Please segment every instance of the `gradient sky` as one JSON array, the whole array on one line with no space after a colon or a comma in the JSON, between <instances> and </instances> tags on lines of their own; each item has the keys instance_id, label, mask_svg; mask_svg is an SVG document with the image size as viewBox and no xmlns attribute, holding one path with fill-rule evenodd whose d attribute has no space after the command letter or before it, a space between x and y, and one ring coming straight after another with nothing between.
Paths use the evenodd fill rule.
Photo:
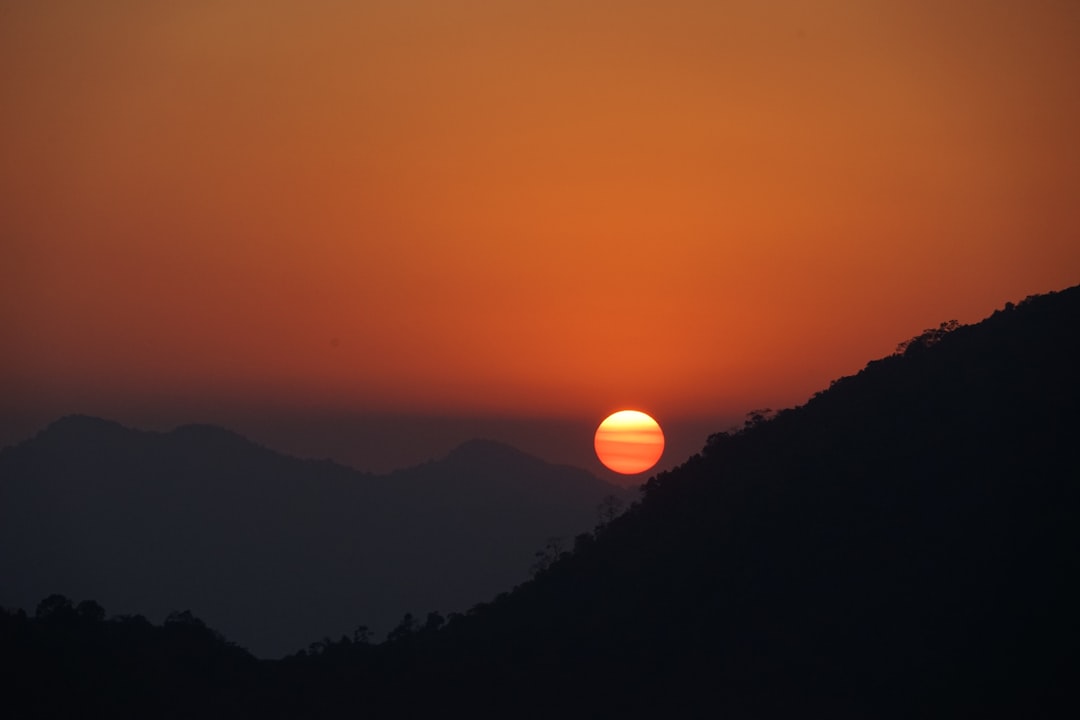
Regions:
<instances>
[{"instance_id":1,"label":"gradient sky","mask_svg":"<svg viewBox=\"0 0 1080 720\"><path fill-rule=\"evenodd\" d=\"M1080 4L1074 0L489 1L195 0L167 4L140 0L37 0L0 4L0 392L5 442L15 441L61 413L86 412L135 423L244 422L275 416L496 418L580 424L589 449L592 427L612 410L637 406L667 423L723 423L753 408L791 406L941 320L977 321L1005 302L1080 282Z\"/></svg>"}]
</instances>

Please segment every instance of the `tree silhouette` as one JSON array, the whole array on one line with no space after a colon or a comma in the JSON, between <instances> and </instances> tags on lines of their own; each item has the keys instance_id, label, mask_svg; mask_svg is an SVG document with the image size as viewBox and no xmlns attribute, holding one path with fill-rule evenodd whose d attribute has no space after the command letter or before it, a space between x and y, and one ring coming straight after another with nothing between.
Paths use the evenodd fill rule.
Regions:
<instances>
[{"instance_id":1,"label":"tree silhouette","mask_svg":"<svg viewBox=\"0 0 1080 720\"><path fill-rule=\"evenodd\" d=\"M188 612L173 613L160 628L139 617L100 621L99 606L56 595L42 600L34 616L0 611L0 662L8 669L6 716L219 717L420 717L437 713L489 717L1029 717L1075 717L1075 649L1079 644L1080 548L1080 456L1075 449L1080 425L1080 292L1079 288L1022 302L971 327L939 327L919 348L875 361L799 406L710 438L702 452L647 482L642 499L596 532L579 534L568 552L558 537L544 545L533 578L460 616L429 613L422 625L408 613L380 645L369 644L366 627L336 642L326 639L286 661L260 663L223 640Z\"/></svg>"},{"instance_id":2,"label":"tree silhouette","mask_svg":"<svg viewBox=\"0 0 1080 720\"><path fill-rule=\"evenodd\" d=\"M918 335L897 345L896 353L901 355L910 352L921 351L933 346L948 334L961 327L957 320L953 319L941 323L937 328L928 328Z\"/></svg>"},{"instance_id":3,"label":"tree silhouette","mask_svg":"<svg viewBox=\"0 0 1080 720\"><path fill-rule=\"evenodd\" d=\"M53 594L40 601L36 609L35 615L36 619L44 621L55 622L67 621L75 618L76 614L71 600L65 596L60 594Z\"/></svg>"}]
</instances>

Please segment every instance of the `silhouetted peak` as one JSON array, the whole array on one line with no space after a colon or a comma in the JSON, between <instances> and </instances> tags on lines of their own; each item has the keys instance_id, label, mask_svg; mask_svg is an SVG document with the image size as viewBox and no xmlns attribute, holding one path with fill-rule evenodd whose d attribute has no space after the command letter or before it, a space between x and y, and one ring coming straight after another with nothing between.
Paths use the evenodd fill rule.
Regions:
<instances>
[{"instance_id":1,"label":"silhouetted peak","mask_svg":"<svg viewBox=\"0 0 1080 720\"><path fill-rule=\"evenodd\" d=\"M117 422L97 417L81 414L73 414L61 418L51 423L38 433L34 439L37 443L95 443L130 436L139 432L122 425Z\"/></svg>"},{"instance_id":2,"label":"silhouetted peak","mask_svg":"<svg viewBox=\"0 0 1080 720\"><path fill-rule=\"evenodd\" d=\"M555 483L568 488L577 488L585 492L606 488L612 494L622 495L624 489L607 483L583 468L565 464L552 463L501 442L488 439L473 439L458 446L442 460L414 469L422 472L431 471L449 473L449 477L472 483L478 482L486 487L531 487L542 494L547 493Z\"/></svg>"},{"instance_id":3,"label":"silhouetted peak","mask_svg":"<svg viewBox=\"0 0 1080 720\"><path fill-rule=\"evenodd\" d=\"M450 452L446 458L447 462L472 466L481 465L495 465L504 466L508 464L545 464L544 461L505 443L487 439L473 439L463 443Z\"/></svg>"}]
</instances>

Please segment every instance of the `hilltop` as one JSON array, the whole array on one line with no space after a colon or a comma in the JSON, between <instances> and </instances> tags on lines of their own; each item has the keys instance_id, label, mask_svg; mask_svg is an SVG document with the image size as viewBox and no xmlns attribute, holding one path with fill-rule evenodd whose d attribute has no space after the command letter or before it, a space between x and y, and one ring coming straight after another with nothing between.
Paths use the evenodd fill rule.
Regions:
<instances>
[{"instance_id":1,"label":"hilltop","mask_svg":"<svg viewBox=\"0 0 1080 720\"><path fill-rule=\"evenodd\" d=\"M801 407L750 417L741 430L713 435L700 453L646 483L640 501L564 547L550 546L534 577L461 614L407 617L378 645L366 634L321 643L282 661L242 667L222 680L246 715L263 717L414 716L437 712L482 717L1031 717L1075 714L1075 649L1080 641L1080 490L1080 287L1012 303L975 326L942 323L815 396ZM89 689L82 700L99 701Z\"/></svg>"},{"instance_id":2,"label":"hilltop","mask_svg":"<svg viewBox=\"0 0 1080 720\"><path fill-rule=\"evenodd\" d=\"M852 377L842 378L801 407L750 419L741 431L714 435L700 454L645 484L643 500L595 533L581 536L537 578L437 630L404 635L372 652L326 653L330 666L354 669L349 681L371 688L393 708L410 684L432 688L433 696L497 715L569 716L867 717L968 716L1002 712L1038 716L1069 697L1079 633L1075 610L1080 604L1080 489L1080 287L1011 304L979 324L933 328Z\"/></svg>"}]
</instances>

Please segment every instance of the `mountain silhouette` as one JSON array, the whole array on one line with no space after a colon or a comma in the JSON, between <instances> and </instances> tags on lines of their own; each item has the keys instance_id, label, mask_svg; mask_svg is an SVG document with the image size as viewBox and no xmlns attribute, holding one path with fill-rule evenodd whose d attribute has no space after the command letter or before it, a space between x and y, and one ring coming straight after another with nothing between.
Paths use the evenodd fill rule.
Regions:
<instances>
[{"instance_id":1,"label":"mountain silhouette","mask_svg":"<svg viewBox=\"0 0 1080 720\"><path fill-rule=\"evenodd\" d=\"M493 441L465 443L445 459L382 476L361 473L329 461L302 460L278 454L225 429L206 425L182 426L168 433L141 432L100 418L73 416L58 420L31 439L0 454L0 604L30 609L51 592L93 598L113 611L161 618L177 608L188 608L236 642L262 656L278 656L298 650L319 637L345 634L361 623L380 633L388 630L407 612L458 611L526 579L539 549L553 536L570 537L593 526L604 497L627 494L580 469L551 465Z\"/></svg>"},{"instance_id":2,"label":"mountain silhouette","mask_svg":"<svg viewBox=\"0 0 1080 720\"><path fill-rule=\"evenodd\" d=\"M133 684L176 714L263 717L423 717L607 718L706 717L756 718L1073 717L1080 709L1074 691L1080 630L1080 381L1080 292L1080 287L1012 303L977 325L932 328L798 407L777 413L753 412L742 429L713 435L700 453L646 483L639 502L564 546L549 543L534 577L458 615L406 616L380 645L361 632L277 661L245 662L186 619L180 628L202 639L183 666L161 628L136 645L104 641L110 663L141 651L163 663L169 678ZM65 648L100 648L53 618L115 632L96 607L50 598L34 619L3 613L17 672L67 688L66 707L116 707L113 695L81 681L87 660ZM442 462L477 469L485 459L515 451L470 443ZM134 672L118 665L106 674L123 699ZM424 465L398 478L402 486L421 485L431 469ZM190 678L182 703L169 692ZM475 475L460 473L452 484L477 482ZM12 702L31 695L21 682Z\"/></svg>"},{"instance_id":3,"label":"mountain silhouette","mask_svg":"<svg viewBox=\"0 0 1080 720\"><path fill-rule=\"evenodd\" d=\"M389 715L464 706L479 716L554 717L904 717L1055 716L1065 708L1079 709L1073 693L1080 625L1080 384L1080 287L1007 306L976 326L945 323L900 346L896 355L872 362L856 376L841 378L804 405L775 414L753 413L742 430L714 435L700 454L647 482L641 502L555 558L536 578L432 632L419 626L376 648L335 646L296 662L351 672L346 690L324 676L319 695L346 699L358 693ZM424 695L408 695L408 687L426 687Z\"/></svg>"}]
</instances>

